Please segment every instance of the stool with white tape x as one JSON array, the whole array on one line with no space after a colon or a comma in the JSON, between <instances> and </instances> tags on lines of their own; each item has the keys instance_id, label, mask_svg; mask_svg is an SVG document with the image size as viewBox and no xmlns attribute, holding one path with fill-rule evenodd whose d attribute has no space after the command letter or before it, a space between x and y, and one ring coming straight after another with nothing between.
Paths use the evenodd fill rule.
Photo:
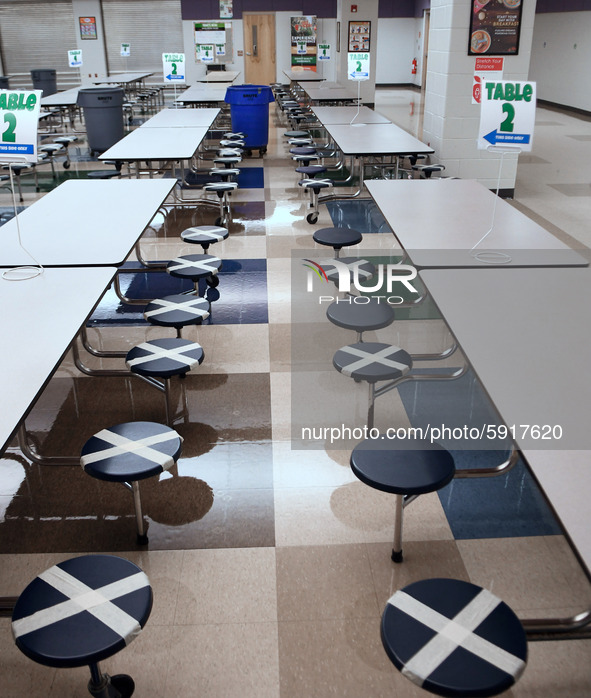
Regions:
<instances>
[{"instance_id":1,"label":"stool with white tape x","mask_svg":"<svg viewBox=\"0 0 591 698\"><path fill-rule=\"evenodd\" d=\"M151 323L159 326L174 327L179 339L183 327L189 325L201 325L210 315L210 302L204 298L196 296L189 296L182 294L177 294L153 300L146 307L144 311L144 318Z\"/></svg>"},{"instance_id":2,"label":"stool with white tape x","mask_svg":"<svg viewBox=\"0 0 591 698\"><path fill-rule=\"evenodd\" d=\"M442 696L494 696L510 688L522 676L527 660L527 642L524 627L510 607L487 590L468 582L452 579L425 579L411 584L398 591L390 598L382 615L381 634L384 647L391 660L404 676L423 689Z\"/></svg>"},{"instance_id":3,"label":"stool with white tape x","mask_svg":"<svg viewBox=\"0 0 591 698\"><path fill-rule=\"evenodd\" d=\"M133 493L137 531L137 539L140 544L148 543L142 511L139 486L139 481L159 474L170 469L177 461L181 453L182 437L174 430L158 423L137 421L124 423L102 430L91 437L84 445L81 454L81 465L85 472L97 479L105 481L120 482Z\"/></svg>"},{"instance_id":4,"label":"stool with white tape x","mask_svg":"<svg viewBox=\"0 0 591 698\"><path fill-rule=\"evenodd\" d=\"M192 281L194 285L194 292L203 296L212 301L214 297L209 297L207 292L200 294L200 281L203 279L209 288L215 289L219 283L218 273L222 267L222 261L217 257L207 254L192 254L178 257L170 261L166 268L167 273L176 278L188 279Z\"/></svg>"},{"instance_id":5,"label":"stool with white tape x","mask_svg":"<svg viewBox=\"0 0 591 698\"><path fill-rule=\"evenodd\" d=\"M184 377L188 372L202 363L204 358L204 353L202 348L198 343L180 338L163 338L141 343L133 348L126 354L126 364L132 373L137 375L151 385L165 393L166 413L167 424L171 427L173 420L169 379L174 376ZM183 389L183 398L186 403L186 395Z\"/></svg>"},{"instance_id":6,"label":"stool with white tape x","mask_svg":"<svg viewBox=\"0 0 591 698\"><path fill-rule=\"evenodd\" d=\"M22 592L15 606L12 618L12 629L17 647L29 658L42 665L60 668L89 666L91 675L87 690L96 698L127 698L133 694L135 687L134 679L124 674L110 676L101 672L99 662L112 656L124 648L139 634L149 618L153 600L152 590L147 576L140 568L126 559L110 555L85 555L64 561L40 574Z\"/></svg>"},{"instance_id":7,"label":"stool with white tape x","mask_svg":"<svg viewBox=\"0 0 591 698\"><path fill-rule=\"evenodd\" d=\"M344 375L352 378L357 382L366 381L369 386L369 402L367 424L369 429L373 428L375 399L395 387L408 378L412 367L412 359L408 353L397 346L375 342L360 342L340 348L333 356L333 366ZM389 381L378 389L375 384L382 381Z\"/></svg>"}]
</instances>

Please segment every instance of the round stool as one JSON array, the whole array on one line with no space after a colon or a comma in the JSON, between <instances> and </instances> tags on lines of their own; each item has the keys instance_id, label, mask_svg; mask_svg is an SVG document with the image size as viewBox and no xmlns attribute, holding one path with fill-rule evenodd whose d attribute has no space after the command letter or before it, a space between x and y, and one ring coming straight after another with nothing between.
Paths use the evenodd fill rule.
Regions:
<instances>
[{"instance_id":1,"label":"round stool","mask_svg":"<svg viewBox=\"0 0 591 698\"><path fill-rule=\"evenodd\" d=\"M290 154L295 155L303 156L310 155L317 155L317 148L309 146L297 146L299 147L294 147L289 150Z\"/></svg>"},{"instance_id":2,"label":"round stool","mask_svg":"<svg viewBox=\"0 0 591 698\"><path fill-rule=\"evenodd\" d=\"M511 608L487 590L468 582L452 579L426 579L411 584L398 591L390 598L382 615L381 628L382 643L391 661L409 680L426 690L441 696L492 696L501 693L512 686L522 676L527 660L527 641L523 626Z\"/></svg>"},{"instance_id":3,"label":"round stool","mask_svg":"<svg viewBox=\"0 0 591 698\"><path fill-rule=\"evenodd\" d=\"M187 255L175 258L168 263L166 270L171 276L186 279L190 279L194 284L195 292L199 294L199 283L201 279L205 279L206 283L210 286L216 288L219 282L217 275L218 271L222 268L222 260L212 255L204 254L195 254L193 255Z\"/></svg>"},{"instance_id":4,"label":"round stool","mask_svg":"<svg viewBox=\"0 0 591 698\"><path fill-rule=\"evenodd\" d=\"M313 210L306 217L307 223L314 224L318 221L319 213L319 194L322 189L333 187L333 182L328 179L306 179L299 180L298 185L302 187L308 191L310 195L310 206Z\"/></svg>"},{"instance_id":5,"label":"round stool","mask_svg":"<svg viewBox=\"0 0 591 698\"><path fill-rule=\"evenodd\" d=\"M39 146L38 151L45 153L46 157L49 159L52 170L53 177L55 178L56 175L54 163L54 158L56 154L60 152L65 150L64 145L57 143L52 143Z\"/></svg>"},{"instance_id":6,"label":"round stool","mask_svg":"<svg viewBox=\"0 0 591 698\"><path fill-rule=\"evenodd\" d=\"M189 371L203 362L204 356L203 350L198 343L180 338L163 338L142 343L133 348L127 353L125 361L131 372L136 374L158 389L165 393L166 407L166 419L168 426L172 425L172 407L170 403L170 388L169 379L174 376L184 377ZM157 378L161 378L164 383L158 383Z\"/></svg>"},{"instance_id":7,"label":"round stool","mask_svg":"<svg viewBox=\"0 0 591 698\"><path fill-rule=\"evenodd\" d=\"M310 133L308 131L300 130L287 130L283 135L288 138L303 138L310 137Z\"/></svg>"},{"instance_id":8,"label":"round stool","mask_svg":"<svg viewBox=\"0 0 591 698\"><path fill-rule=\"evenodd\" d=\"M295 171L300 174L306 175L307 177L312 178L317 174L321 174L327 171L327 167L320 165L309 165L307 166L299 166L295 168Z\"/></svg>"},{"instance_id":9,"label":"round stool","mask_svg":"<svg viewBox=\"0 0 591 698\"><path fill-rule=\"evenodd\" d=\"M203 186L203 190L209 192L214 192L218 195L220 210L220 215L215 224L220 226L224 225L228 225L232 222L232 218L229 197L232 191L238 188L238 183L229 181L208 183ZM214 162L218 162L217 158Z\"/></svg>"},{"instance_id":10,"label":"round stool","mask_svg":"<svg viewBox=\"0 0 591 698\"><path fill-rule=\"evenodd\" d=\"M362 336L364 331L373 331L387 327L394 321L395 316L394 311L384 298L372 298L365 296L348 296L343 299L339 299L330 304L326 312L327 317L332 323L341 328L357 331L357 341L362 343Z\"/></svg>"},{"instance_id":11,"label":"round stool","mask_svg":"<svg viewBox=\"0 0 591 698\"><path fill-rule=\"evenodd\" d=\"M182 328L187 325L201 325L210 315L210 302L204 298L196 296L188 296L184 294L177 294L154 300L147 305L144 312L144 318L149 322L155 325L175 328L179 339Z\"/></svg>"},{"instance_id":12,"label":"round stool","mask_svg":"<svg viewBox=\"0 0 591 698\"><path fill-rule=\"evenodd\" d=\"M232 181L232 178L240 174L241 170L237 168L223 168L215 167L217 168L212 168L207 172L211 175L219 176L222 182Z\"/></svg>"},{"instance_id":13,"label":"round stool","mask_svg":"<svg viewBox=\"0 0 591 698\"><path fill-rule=\"evenodd\" d=\"M335 251L335 258L339 256L340 250L344 247L355 245L360 243L364 237L357 231L349 228L335 227L330 228L323 228L314 232L313 237L314 241L319 244L332 247Z\"/></svg>"},{"instance_id":14,"label":"round stool","mask_svg":"<svg viewBox=\"0 0 591 698\"><path fill-rule=\"evenodd\" d=\"M209 245L225 240L228 236L229 232L226 228L219 226L197 226L186 229L181 232L181 238L184 242L201 245L206 253Z\"/></svg>"},{"instance_id":15,"label":"round stool","mask_svg":"<svg viewBox=\"0 0 591 698\"><path fill-rule=\"evenodd\" d=\"M148 620L152 606L153 596L148 578L140 568L126 559L110 555L84 555L60 563L40 574L22 592L15 606L12 618L12 631L18 648L29 658L42 665L61 668L89 665L91 676L88 686L89 693L98 698L126 698L134 693L135 684L131 677L123 674L111 677L100 672L99 662L112 656L124 648L137 636Z\"/></svg>"},{"instance_id":16,"label":"round stool","mask_svg":"<svg viewBox=\"0 0 591 698\"><path fill-rule=\"evenodd\" d=\"M420 495L435 491L447 485L455 476L455 464L452 455L438 444L418 439L388 439L381 436L364 440L353 449L350 459L350 465L353 472L360 481L375 489L395 494L395 512L394 541L391 559L395 562L403 562L402 546L403 508Z\"/></svg>"},{"instance_id":17,"label":"round stool","mask_svg":"<svg viewBox=\"0 0 591 698\"><path fill-rule=\"evenodd\" d=\"M154 422L128 422L104 429L91 437L84 445L81 454L81 465L84 471L96 479L122 483L133 493L137 530L138 543L143 544L148 542L143 519L138 481L157 475L171 468L176 462L181 453L182 439L177 432L170 428Z\"/></svg>"},{"instance_id":18,"label":"round stool","mask_svg":"<svg viewBox=\"0 0 591 698\"><path fill-rule=\"evenodd\" d=\"M369 402L367 424L369 429L374 427L374 406L376 397L391 389L410 373L412 366L412 359L408 353L399 347L382 343L372 342L361 342L343 347L336 352L333 357L333 366L344 375L352 378L357 382L366 381L369 385ZM381 381L389 381L389 383L376 391L376 383Z\"/></svg>"},{"instance_id":19,"label":"round stool","mask_svg":"<svg viewBox=\"0 0 591 698\"><path fill-rule=\"evenodd\" d=\"M66 156L66 160L63 164L63 167L66 169L70 168L71 162L69 151L69 146L74 142L78 141L78 136L62 136L54 139L54 143L62 145L65 149Z\"/></svg>"}]
</instances>

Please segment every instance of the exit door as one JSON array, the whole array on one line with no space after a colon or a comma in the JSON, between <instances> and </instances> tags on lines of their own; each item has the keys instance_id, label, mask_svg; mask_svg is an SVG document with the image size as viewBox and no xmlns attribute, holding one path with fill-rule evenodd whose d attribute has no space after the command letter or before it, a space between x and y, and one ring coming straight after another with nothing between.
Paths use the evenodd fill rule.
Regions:
<instances>
[{"instance_id":1,"label":"exit door","mask_svg":"<svg viewBox=\"0 0 591 698\"><path fill-rule=\"evenodd\" d=\"M245 82L253 84L263 84L267 85L276 81L275 36L275 15L270 13L266 14L257 14L243 13L244 40L245 54Z\"/></svg>"}]
</instances>

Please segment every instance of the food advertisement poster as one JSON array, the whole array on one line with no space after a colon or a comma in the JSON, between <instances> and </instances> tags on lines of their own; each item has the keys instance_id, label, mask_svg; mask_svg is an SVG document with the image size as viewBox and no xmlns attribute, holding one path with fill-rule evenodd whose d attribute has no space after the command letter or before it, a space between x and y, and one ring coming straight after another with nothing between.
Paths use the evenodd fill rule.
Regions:
<instances>
[{"instance_id":1,"label":"food advertisement poster","mask_svg":"<svg viewBox=\"0 0 591 698\"><path fill-rule=\"evenodd\" d=\"M317 20L316 16L291 16L291 67L295 70L316 70L317 60Z\"/></svg>"},{"instance_id":2,"label":"food advertisement poster","mask_svg":"<svg viewBox=\"0 0 591 698\"><path fill-rule=\"evenodd\" d=\"M468 55L518 55L522 7L522 0L472 0L472 12L471 16Z\"/></svg>"}]
</instances>

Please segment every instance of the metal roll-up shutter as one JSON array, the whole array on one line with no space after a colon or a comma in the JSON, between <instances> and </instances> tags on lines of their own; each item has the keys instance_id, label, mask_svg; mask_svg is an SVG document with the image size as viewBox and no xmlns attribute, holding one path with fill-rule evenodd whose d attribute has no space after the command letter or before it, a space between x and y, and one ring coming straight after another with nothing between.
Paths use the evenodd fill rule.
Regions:
<instances>
[{"instance_id":1,"label":"metal roll-up shutter","mask_svg":"<svg viewBox=\"0 0 591 698\"><path fill-rule=\"evenodd\" d=\"M162 52L184 52L182 32L181 5L179 0L102 0L104 30L109 72L113 74L119 72L143 70L152 70L162 74ZM130 55L127 59L120 56L122 42L130 44Z\"/></svg>"},{"instance_id":2,"label":"metal roll-up shutter","mask_svg":"<svg viewBox=\"0 0 591 698\"><path fill-rule=\"evenodd\" d=\"M63 89L80 82L78 71L69 67L67 51L77 48L75 25L71 0L0 0L0 43L4 73L11 76L10 86L31 88L31 70L42 69L53 69L57 71L58 89Z\"/></svg>"}]
</instances>

